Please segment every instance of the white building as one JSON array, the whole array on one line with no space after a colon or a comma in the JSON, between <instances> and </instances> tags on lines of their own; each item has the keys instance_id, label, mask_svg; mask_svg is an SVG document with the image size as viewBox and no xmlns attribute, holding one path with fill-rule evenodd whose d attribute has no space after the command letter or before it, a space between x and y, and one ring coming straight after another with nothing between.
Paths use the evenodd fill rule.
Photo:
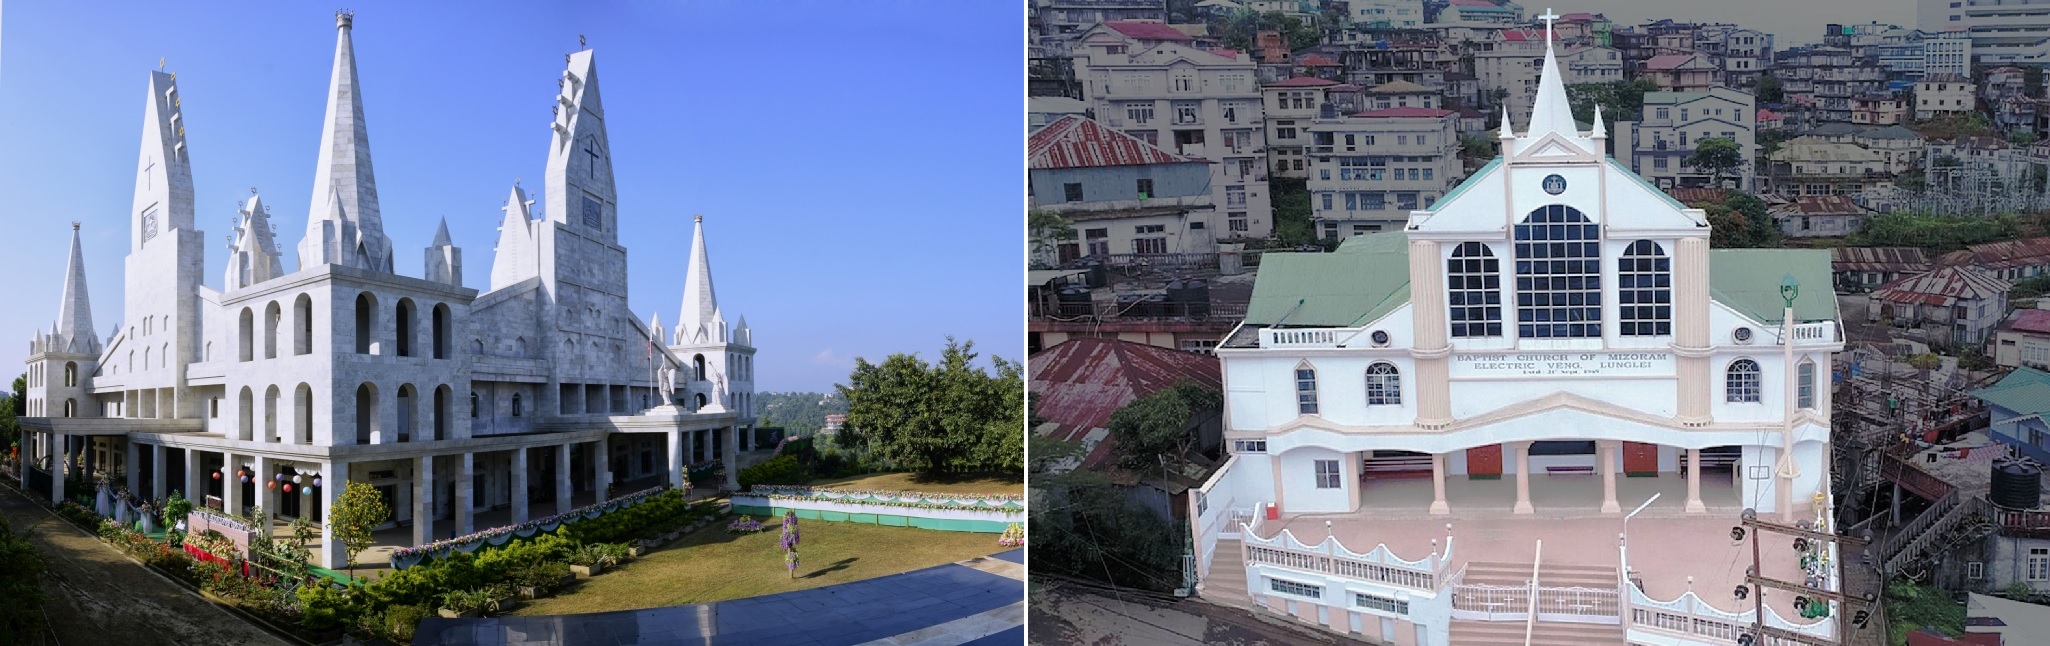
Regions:
<instances>
[{"instance_id":1,"label":"white building","mask_svg":"<svg viewBox=\"0 0 2050 646\"><path fill-rule=\"evenodd\" d=\"M1524 133L1500 132L1504 153L1431 208L1412 213L1405 229L1351 238L1335 253L1266 255L1244 323L1215 350L1224 370L1227 461L1191 498L1200 595L1400 644L1525 643L1526 621L1535 620L1536 643L1720 644L1753 621L1751 603L1731 597L1752 551L1727 535L1745 507L1778 521L1828 519L1830 354L1841 349L1828 253L1810 250L1710 250L1705 214L1680 205L1602 153L1607 134L1598 115L1589 133L1576 130L1556 59L1547 55L1533 117ZM1797 616L1786 593L1766 602L1768 623L1828 640L1835 624ZM1794 576L1799 556L1780 546L1766 555L1766 576ZM1649 499L1650 507L1619 537L1624 512ZM1835 587L1832 567L1809 571Z\"/></svg>"},{"instance_id":2,"label":"white building","mask_svg":"<svg viewBox=\"0 0 2050 646\"><path fill-rule=\"evenodd\" d=\"M1971 40L1970 58L1976 58L1981 65L2031 64L2040 65L2050 60L2050 0L1917 0L1918 26L1922 31L1934 34L1955 29L1964 31Z\"/></svg>"},{"instance_id":3,"label":"white building","mask_svg":"<svg viewBox=\"0 0 2050 646\"><path fill-rule=\"evenodd\" d=\"M1748 161L1756 158L1754 97L1749 92L1722 87L1714 87L1705 91L1683 92L1654 91L1645 93L1641 120L1616 122L1614 144L1617 155L1633 172L1663 188L1708 186L1712 178L1709 174L1685 163L1704 138L1727 138L1736 142L1746 163L1734 173L1723 178L1742 190L1750 187L1754 169Z\"/></svg>"},{"instance_id":4,"label":"white building","mask_svg":"<svg viewBox=\"0 0 2050 646\"><path fill-rule=\"evenodd\" d=\"M1926 76L1951 75L1968 80L1972 78L1972 45L1971 34L1964 29L1952 28L1939 33L1928 35L1923 41L1923 71Z\"/></svg>"},{"instance_id":5,"label":"white building","mask_svg":"<svg viewBox=\"0 0 2050 646\"><path fill-rule=\"evenodd\" d=\"M1413 210L1429 208L1463 179L1456 112L1437 108L1405 107L1369 110L1350 115L1316 119L1309 127L1312 165L1307 187L1311 194L1312 217L1322 237L1333 238L1401 228Z\"/></svg>"},{"instance_id":6,"label":"white building","mask_svg":"<svg viewBox=\"0 0 2050 646\"><path fill-rule=\"evenodd\" d=\"M1248 57L1208 52L1177 41L1142 41L1105 25L1087 29L1075 45L1076 74L1099 122L1179 155L1211 160L1213 202L1221 206L1234 237L1264 238L1272 234L1273 221L1262 119L1262 93L1256 79L1256 64Z\"/></svg>"},{"instance_id":7,"label":"white building","mask_svg":"<svg viewBox=\"0 0 2050 646\"><path fill-rule=\"evenodd\" d=\"M1371 27L1410 29L1421 28L1424 24L1423 0L1351 0L1348 5L1352 12L1351 19L1355 27Z\"/></svg>"},{"instance_id":8,"label":"white building","mask_svg":"<svg viewBox=\"0 0 2050 646\"><path fill-rule=\"evenodd\" d=\"M689 256L681 319L673 336L627 309L626 250L621 244L614 177L592 51L571 53L560 79L546 161L547 219L535 220L522 188L512 186L486 292L464 287L462 257L443 230L425 250L421 278L399 273L401 249L382 231L384 217L422 217L379 209L348 13L338 13L337 46L305 235L299 242L297 270L287 273L261 197L251 197L241 211L226 279L215 288L202 283L203 252L178 86L170 73L149 73L119 329L102 343L93 328L76 225L63 302L52 329L33 338L27 368L32 382L21 465L62 493L67 479L109 476L149 499L179 491L199 505L321 520L350 481L376 486L416 544L475 530L475 514L505 508L514 523L603 499L616 488L680 482L685 464L722 459L731 466L752 414L754 348L745 319L730 327L714 297L701 220ZM344 552L329 532L321 542L318 565L342 567ZM316 486L287 493L276 482Z\"/></svg>"},{"instance_id":9,"label":"white building","mask_svg":"<svg viewBox=\"0 0 2050 646\"><path fill-rule=\"evenodd\" d=\"M1475 70L1485 94L1499 89L1507 91L1505 102L1515 119L1527 120L1530 116L1538 85L1540 63L1550 50L1505 47L1475 55ZM1567 85L1624 81L1622 57L1617 50L1605 47L1567 48L1556 55Z\"/></svg>"},{"instance_id":10,"label":"white building","mask_svg":"<svg viewBox=\"0 0 2050 646\"><path fill-rule=\"evenodd\" d=\"M1975 85L1962 77L1952 74L1937 75L1933 73L1915 84L1915 118L1920 121L1947 115L1968 113L1976 110Z\"/></svg>"}]
</instances>

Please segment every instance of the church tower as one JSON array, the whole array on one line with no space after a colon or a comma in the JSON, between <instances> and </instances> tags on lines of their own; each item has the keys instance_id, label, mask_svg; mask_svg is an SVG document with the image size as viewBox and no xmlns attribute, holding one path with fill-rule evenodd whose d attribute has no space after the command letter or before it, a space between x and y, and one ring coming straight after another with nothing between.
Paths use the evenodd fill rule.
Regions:
<instances>
[{"instance_id":1,"label":"church tower","mask_svg":"<svg viewBox=\"0 0 2050 646\"><path fill-rule=\"evenodd\" d=\"M281 255L275 240L275 232L270 224L268 207L252 189L252 195L240 211L238 226L229 248L230 254L224 284L224 291L238 289L261 283L283 275Z\"/></svg>"},{"instance_id":2,"label":"church tower","mask_svg":"<svg viewBox=\"0 0 2050 646\"><path fill-rule=\"evenodd\" d=\"M102 351L101 343L93 326L78 223L72 225L72 239L58 318L47 332L38 332L31 342L25 398L25 417L86 417L99 416L87 391Z\"/></svg>"},{"instance_id":3,"label":"church tower","mask_svg":"<svg viewBox=\"0 0 2050 646\"><path fill-rule=\"evenodd\" d=\"M462 287L462 266L461 249L453 245L446 223L444 218L439 222L436 235L431 244L425 251L425 266L423 275L427 280Z\"/></svg>"},{"instance_id":4,"label":"church tower","mask_svg":"<svg viewBox=\"0 0 2050 646\"><path fill-rule=\"evenodd\" d=\"M299 266L301 270L324 264L337 264L389 273L393 271L392 244L383 231L364 113L351 40L353 13L345 11L336 13L338 37L309 211L307 232L299 245Z\"/></svg>"},{"instance_id":5,"label":"church tower","mask_svg":"<svg viewBox=\"0 0 2050 646\"><path fill-rule=\"evenodd\" d=\"M186 122L175 74L152 70L149 75L131 211L131 249L125 260L122 323L112 344L116 351L104 363L119 369L128 390L124 395L124 416L174 418L197 416L200 402L186 395L184 365L201 360L201 314L198 293L204 265L204 235L195 225L194 182L190 164Z\"/></svg>"},{"instance_id":6,"label":"church tower","mask_svg":"<svg viewBox=\"0 0 2050 646\"><path fill-rule=\"evenodd\" d=\"M537 276L538 266L533 222L530 210L534 202L528 199L523 189L516 182L503 208L505 215L499 229L499 235L493 260L489 290L498 290Z\"/></svg>"},{"instance_id":7,"label":"church tower","mask_svg":"<svg viewBox=\"0 0 2050 646\"><path fill-rule=\"evenodd\" d=\"M593 51L585 50L568 55L568 65L558 82L560 90L554 108L553 132L546 172L546 213L551 221L567 224L580 234L613 245L618 243L616 195L603 109L600 101Z\"/></svg>"},{"instance_id":8,"label":"church tower","mask_svg":"<svg viewBox=\"0 0 2050 646\"><path fill-rule=\"evenodd\" d=\"M689 391L684 397L686 407L709 412L738 411L744 423L752 420L754 346L743 316L737 328L730 328L715 298L702 216L696 216L692 244L679 320L670 348L672 353L686 363L677 381L680 390Z\"/></svg>"}]
</instances>

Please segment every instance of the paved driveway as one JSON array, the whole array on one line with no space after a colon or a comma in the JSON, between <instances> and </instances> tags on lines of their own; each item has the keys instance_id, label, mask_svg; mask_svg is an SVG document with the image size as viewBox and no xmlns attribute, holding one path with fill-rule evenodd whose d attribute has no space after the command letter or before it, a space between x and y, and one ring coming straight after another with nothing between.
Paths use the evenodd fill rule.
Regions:
<instances>
[{"instance_id":1,"label":"paved driveway","mask_svg":"<svg viewBox=\"0 0 2050 646\"><path fill-rule=\"evenodd\" d=\"M939 646L1021 644L1023 639L1022 549L987 558L820 588L703 604L590 614L472 619L425 618L417 629L415 644L455 646L523 646L531 644L620 644L712 646L732 644L787 644L797 646L849 646L866 643Z\"/></svg>"}]
</instances>

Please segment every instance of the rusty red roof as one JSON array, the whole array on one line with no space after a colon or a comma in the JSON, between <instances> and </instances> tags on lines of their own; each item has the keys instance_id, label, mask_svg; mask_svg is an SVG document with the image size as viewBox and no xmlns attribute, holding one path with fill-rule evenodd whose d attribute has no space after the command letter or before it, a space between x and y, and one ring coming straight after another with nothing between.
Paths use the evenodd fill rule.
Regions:
<instances>
[{"instance_id":1,"label":"rusty red roof","mask_svg":"<svg viewBox=\"0 0 2050 646\"><path fill-rule=\"evenodd\" d=\"M1364 111L1349 115L1353 117L1376 118L1408 118L1412 117L1435 118L1443 117L1455 113L1449 110L1434 108L1412 107L1395 107L1389 108Z\"/></svg>"},{"instance_id":2,"label":"rusty red roof","mask_svg":"<svg viewBox=\"0 0 2050 646\"><path fill-rule=\"evenodd\" d=\"M1946 255L1944 261L1955 264L1971 264L1989 269L2008 269L2027 266L2050 265L2050 236L1969 245L1966 250Z\"/></svg>"},{"instance_id":3,"label":"rusty red roof","mask_svg":"<svg viewBox=\"0 0 2050 646\"><path fill-rule=\"evenodd\" d=\"M1856 203L1850 196L1840 195L1826 196L1798 196L1794 201L1772 208L1772 214L1778 216L1801 215L1813 216L1820 215L1868 215L1870 210Z\"/></svg>"},{"instance_id":4,"label":"rusty red roof","mask_svg":"<svg viewBox=\"0 0 2050 646\"><path fill-rule=\"evenodd\" d=\"M1205 50L1207 52L1222 57L1233 60L1239 60L1244 53L1236 49L1214 48Z\"/></svg>"},{"instance_id":5,"label":"rusty red roof","mask_svg":"<svg viewBox=\"0 0 2050 646\"><path fill-rule=\"evenodd\" d=\"M1832 250L1832 267L1834 271L1852 271L1903 272L1916 273L1928 271L1931 265L1922 249L1911 247L1837 247Z\"/></svg>"},{"instance_id":6,"label":"rusty red roof","mask_svg":"<svg viewBox=\"0 0 2050 646\"><path fill-rule=\"evenodd\" d=\"M1164 23L1127 21L1115 21L1103 23L1107 27L1132 38L1146 40L1177 41L1193 41L1192 37Z\"/></svg>"},{"instance_id":7,"label":"rusty red roof","mask_svg":"<svg viewBox=\"0 0 2050 646\"><path fill-rule=\"evenodd\" d=\"M1113 412L1138 398L1171 388L1183 378L1222 392L1221 365L1215 357L1112 339L1084 338L1066 341L1029 358L1031 415L1056 425L1050 436L1063 440L1081 441L1095 429L1105 428ZM1112 451L1113 441L1106 435L1083 459L1081 468L1088 469L1104 463Z\"/></svg>"},{"instance_id":8,"label":"rusty red roof","mask_svg":"<svg viewBox=\"0 0 2050 646\"><path fill-rule=\"evenodd\" d=\"M1340 85L1336 81L1310 76L1298 76L1267 84L1265 87L1323 87Z\"/></svg>"},{"instance_id":9,"label":"rusty red roof","mask_svg":"<svg viewBox=\"0 0 2050 646\"><path fill-rule=\"evenodd\" d=\"M2044 334L2050 334L2050 310L2036 309L2022 309L2015 312L2006 323L2005 329L2014 331Z\"/></svg>"},{"instance_id":10,"label":"rusty red roof","mask_svg":"<svg viewBox=\"0 0 2050 646\"><path fill-rule=\"evenodd\" d=\"M1714 202L1720 202L1726 198L1726 191L1720 188L1698 187L1676 187L1666 189L1666 192L1676 200L1691 207L1701 203Z\"/></svg>"},{"instance_id":11,"label":"rusty red roof","mask_svg":"<svg viewBox=\"0 0 2050 646\"><path fill-rule=\"evenodd\" d=\"M2009 283L1976 269L1963 267L1945 267L1936 270L1900 279L1887 284L1872 292L1871 298L1893 303L1935 306L1950 306L1962 301L1990 299L2004 295L2012 287Z\"/></svg>"},{"instance_id":12,"label":"rusty red roof","mask_svg":"<svg viewBox=\"0 0 2050 646\"><path fill-rule=\"evenodd\" d=\"M1513 28L1500 30L1503 41L1512 42L1541 41L1542 37L1536 30L1525 28ZM1487 3L1476 0L1477 4L1484 6L1492 6ZM1458 5L1463 4L1457 0L1452 3Z\"/></svg>"},{"instance_id":13,"label":"rusty red roof","mask_svg":"<svg viewBox=\"0 0 2050 646\"><path fill-rule=\"evenodd\" d=\"M1196 162L1201 160L1174 154L1086 118L1070 115L1062 118L1031 134L1028 143L1029 168L1036 169L1078 168Z\"/></svg>"}]
</instances>

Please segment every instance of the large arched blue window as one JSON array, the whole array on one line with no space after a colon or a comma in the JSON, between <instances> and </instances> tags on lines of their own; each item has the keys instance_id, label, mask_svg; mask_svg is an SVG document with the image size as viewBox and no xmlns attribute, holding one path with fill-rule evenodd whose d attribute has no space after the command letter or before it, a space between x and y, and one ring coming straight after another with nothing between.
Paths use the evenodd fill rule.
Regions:
<instances>
[{"instance_id":1,"label":"large arched blue window","mask_svg":"<svg viewBox=\"0 0 2050 646\"><path fill-rule=\"evenodd\" d=\"M1531 212L1515 229L1518 329L1520 338L1597 338L1601 336L1601 300L1599 236L1598 227L1577 210L1563 205L1549 205Z\"/></svg>"},{"instance_id":2,"label":"large arched blue window","mask_svg":"<svg viewBox=\"0 0 2050 646\"><path fill-rule=\"evenodd\" d=\"M1618 260L1619 334L1626 336L1666 336L1671 334L1672 318L1670 260L1657 243L1649 240L1639 240L1632 243Z\"/></svg>"},{"instance_id":3,"label":"large arched blue window","mask_svg":"<svg viewBox=\"0 0 2050 646\"><path fill-rule=\"evenodd\" d=\"M1502 335L1499 261L1487 245L1477 242L1466 242L1456 246L1447 262L1447 277L1450 330L1453 338L1483 337L1498 337Z\"/></svg>"}]
</instances>

